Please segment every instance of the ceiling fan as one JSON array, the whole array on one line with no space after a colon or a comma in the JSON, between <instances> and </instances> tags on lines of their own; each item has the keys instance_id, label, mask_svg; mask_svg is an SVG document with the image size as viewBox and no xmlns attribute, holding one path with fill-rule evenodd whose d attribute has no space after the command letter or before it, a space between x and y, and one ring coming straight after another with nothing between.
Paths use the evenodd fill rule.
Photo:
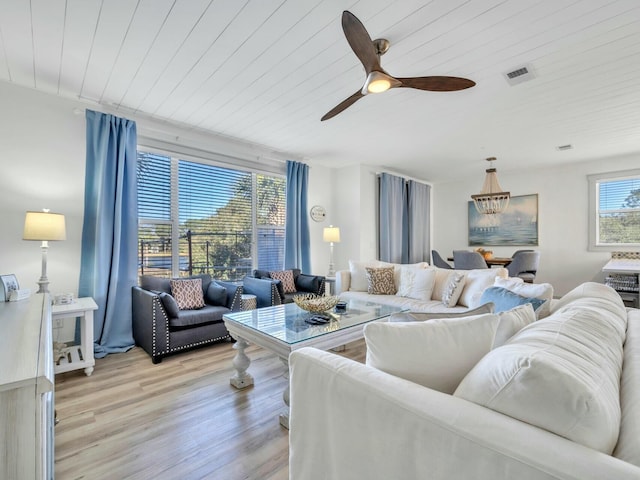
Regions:
<instances>
[{"instance_id":1,"label":"ceiling fan","mask_svg":"<svg viewBox=\"0 0 640 480\"><path fill-rule=\"evenodd\" d=\"M364 26L350 11L344 11L342 17L342 27L347 40L353 51L364 66L367 77L363 87L324 115L320 121L328 120L341 112L369 93L380 93L392 88L403 87L431 91L454 91L466 89L474 86L476 82L464 78L444 76L436 76L396 78L388 74L380 65L380 57L389 49L389 42L385 39L372 40Z\"/></svg>"}]
</instances>

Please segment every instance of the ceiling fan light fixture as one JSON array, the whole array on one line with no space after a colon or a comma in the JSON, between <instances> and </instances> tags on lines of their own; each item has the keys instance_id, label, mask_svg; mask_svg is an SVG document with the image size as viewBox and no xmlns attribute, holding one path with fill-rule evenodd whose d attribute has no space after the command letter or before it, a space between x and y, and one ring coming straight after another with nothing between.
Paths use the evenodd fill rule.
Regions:
<instances>
[{"instance_id":1,"label":"ceiling fan light fixture","mask_svg":"<svg viewBox=\"0 0 640 480\"><path fill-rule=\"evenodd\" d=\"M482 189L480 194L471 195L476 209L481 214L498 214L504 212L509 203L510 197L510 192L505 192L499 184L497 176L497 170L493 167L486 169L486 175ZM496 160L495 156L485 159L491 163Z\"/></svg>"},{"instance_id":2,"label":"ceiling fan light fixture","mask_svg":"<svg viewBox=\"0 0 640 480\"><path fill-rule=\"evenodd\" d=\"M401 85L401 82L390 76L378 71L373 71L368 75L362 90L362 94L365 95L371 93L381 93L390 89L391 88Z\"/></svg>"}]
</instances>

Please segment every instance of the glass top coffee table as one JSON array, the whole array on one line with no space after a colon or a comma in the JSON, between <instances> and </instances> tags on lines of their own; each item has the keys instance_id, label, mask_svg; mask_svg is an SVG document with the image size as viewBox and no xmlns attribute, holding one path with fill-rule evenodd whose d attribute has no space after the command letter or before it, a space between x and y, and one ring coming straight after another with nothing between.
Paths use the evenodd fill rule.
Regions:
<instances>
[{"instance_id":1,"label":"glass top coffee table","mask_svg":"<svg viewBox=\"0 0 640 480\"><path fill-rule=\"evenodd\" d=\"M253 378L247 371L250 365L250 360L244 351L250 342L276 354L284 364L288 371L288 358L290 353L297 349L310 346L325 350L331 349L362 338L365 324L375 321L385 321L391 314L405 311L399 308L366 301L348 300L346 313L337 314L332 311L325 312L332 317L328 323L321 325L313 325L305 322L312 314L303 310L293 303L245 311L230 313L223 316L226 327L236 342L233 348L238 350L232 362L236 372L230 380L231 385L239 389L253 385ZM289 387L284 391L284 400L288 409L280 415L280 423L288 429Z\"/></svg>"}]
</instances>

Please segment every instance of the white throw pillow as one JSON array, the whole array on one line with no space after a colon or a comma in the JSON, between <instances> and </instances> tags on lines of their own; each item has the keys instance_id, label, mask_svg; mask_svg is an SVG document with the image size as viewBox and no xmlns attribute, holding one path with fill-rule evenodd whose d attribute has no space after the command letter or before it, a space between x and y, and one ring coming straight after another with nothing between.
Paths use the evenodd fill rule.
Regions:
<instances>
[{"instance_id":1,"label":"white throw pillow","mask_svg":"<svg viewBox=\"0 0 640 480\"><path fill-rule=\"evenodd\" d=\"M504 344L524 327L536 321L536 315L532 305L529 303L517 307L510 310L498 313L499 320L499 324L497 328L492 348L496 348Z\"/></svg>"},{"instance_id":2,"label":"white throw pillow","mask_svg":"<svg viewBox=\"0 0 640 480\"><path fill-rule=\"evenodd\" d=\"M445 288L447 286L449 277L452 272L452 269L445 269L437 267L432 267L436 274L435 282L433 290L431 299L433 300L442 301L442 295Z\"/></svg>"},{"instance_id":3,"label":"white throw pillow","mask_svg":"<svg viewBox=\"0 0 640 480\"><path fill-rule=\"evenodd\" d=\"M368 289L368 283L366 269L367 267L376 268L386 266L388 266L382 262L376 260L366 261L357 261L349 260L350 280L350 286L349 290L354 291L361 291L366 292Z\"/></svg>"},{"instance_id":4,"label":"white throw pillow","mask_svg":"<svg viewBox=\"0 0 640 480\"><path fill-rule=\"evenodd\" d=\"M441 300L445 306L450 308L456 305L464 288L466 275L463 273L454 271L449 276L442 294Z\"/></svg>"},{"instance_id":5,"label":"white throw pillow","mask_svg":"<svg viewBox=\"0 0 640 480\"><path fill-rule=\"evenodd\" d=\"M485 289L493 285L497 278L508 275L508 271L503 268L492 268L488 269L475 269L466 271L465 285L458 301L460 305L472 308L479 306L479 301L482 294Z\"/></svg>"},{"instance_id":6,"label":"white throw pillow","mask_svg":"<svg viewBox=\"0 0 640 480\"><path fill-rule=\"evenodd\" d=\"M367 351L366 364L375 368L424 386L446 393L453 393L461 380L492 347L499 320L498 315L486 314L477 316L431 320L424 322L391 323L375 322L367 324L364 329Z\"/></svg>"},{"instance_id":7,"label":"white throw pillow","mask_svg":"<svg viewBox=\"0 0 640 480\"><path fill-rule=\"evenodd\" d=\"M435 282L436 274L435 270L431 269L408 267L410 268L401 268L401 274L398 289L396 295L426 301L430 301Z\"/></svg>"},{"instance_id":8,"label":"white throw pillow","mask_svg":"<svg viewBox=\"0 0 640 480\"><path fill-rule=\"evenodd\" d=\"M426 262L420 262L412 264L388 264L394 267L394 279L396 287L396 290L400 289L401 280L402 272L408 269L425 269L429 268L429 264Z\"/></svg>"},{"instance_id":9,"label":"white throw pillow","mask_svg":"<svg viewBox=\"0 0 640 480\"><path fill-rule=\"evenodd\" d=\"M535 298L545 300L545 303L538 308L537 315L539 319L547 317L550 313L550 305L553 298L553 287L550 283L533 284L525 283L521 278L495 278L494 286L501 287L524 297Z\"/></svg>"}]
</instances>

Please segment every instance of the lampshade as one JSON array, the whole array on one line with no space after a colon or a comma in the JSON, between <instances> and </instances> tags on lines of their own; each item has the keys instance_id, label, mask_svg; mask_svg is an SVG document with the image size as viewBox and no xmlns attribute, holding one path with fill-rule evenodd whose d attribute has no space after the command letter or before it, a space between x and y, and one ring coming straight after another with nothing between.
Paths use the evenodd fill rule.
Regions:
<instances>
[{"instance_id":1,"label":"lampshade","mask_svg":"<svg viewBox=\"0 0 640 480\"><path fill-rule=\"evenodd\" d=\"M340 243L340 231L339 227L335 227L330 225L329 227L325 227L323 231L323 242L329 242Z\"/></svg>"},{"instance_id":2,"label":"lampshade","mask_svg":"<svg viewBox=\"0 0 640 480\"><path fill-rule=\"evenodd\" d=\"M66 240L65 218L63 214L44 212L27 211L26 213L23 236L23 240L46 241L57 241Z\"/></svg>"},{"instance_id":3,"label":"lampshade","mask_svg":"<svg viewBox=\"0 0 640 480\"><path fill-rule=\"evenodd\" d=\"M498 181L496 168L487 168L486 175L481 193L475 195L471 195L476 209L480 214L495 214L502 213L508 206L510 198L510 192L504 192ZM485 159L491 163L496 160L495 156Z\"/></svg>"}]
</instances>

